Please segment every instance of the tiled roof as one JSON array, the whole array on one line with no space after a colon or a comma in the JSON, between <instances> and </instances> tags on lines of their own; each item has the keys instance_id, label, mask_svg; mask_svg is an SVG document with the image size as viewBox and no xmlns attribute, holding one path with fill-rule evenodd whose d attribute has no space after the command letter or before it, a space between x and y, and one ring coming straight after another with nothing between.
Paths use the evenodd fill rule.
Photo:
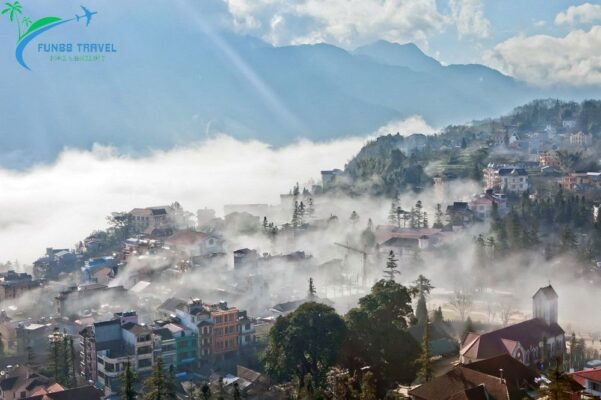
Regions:
<instances>
[{"instance_id":1,"label":"tiled roof","mask_svg":"<svg viewBox=\"0 0 601 400\"><path fill-rule=\"evenodd\" d=\"M512 391L516 391L522 388L535 386L535 380L538 376L533 370L507 354L483 360L464 365L464 367L470 369L493 376L500 377L500 370L503 369L503 377Z\"/></svg>"},{"instance_id":2,"label":"tiled roof","mask_svg":"<svg viewBox=\"0 0 601 400\"><path fill-rule=\"evenodd\" d=\"M100 390L92 386L84 386L82 387L51 393L28 397L26 400L80 400L84 399L89 400L99 400L103 398L103 392Z\"/></svg>"},{"instance_id":3,"label":"tiled roof","mask_svg":"<svg viewBox=\"0 0 601 400\"><path fill-rule=\"evenodd\" d=\"M544 338L556 337L564 333L563 329L557 324L547 325L545 321L541 319L535 318L529 320L479 335L475 334L469 335L464 342L461 350L461 354L472 359L484 359L508 353L514 344L513 342L519 342L524 348L537 347Z\"/></svg>"},{"instance_id":4,"label":"tiled roof","mask_svg":"<svg viewBox=\"0 0 601 400\"><path fill-rule=\"evenodd\" d=\"M597 368L593 369L575 372L569 375L580 384L584 386L585 380L589 380L601 383L601 368Z\"/></svg>"},{"instance_id":5,"label":"tiled roof","mask_svg":"<svg viewBox=\"0 0 601 400\"><path fill-rule=\"evenodd\" d=\"M465 394L467 390L483 385L485 386L490 397L494 399L508 399L510 395L506 382L504 382L498 377L485 374L459 365L444 375L434 378L430 381L411 390L409 393L413 398L421 400L433 400L466 399L471 397L460 396Z\"/></svg>"}]
</instances>

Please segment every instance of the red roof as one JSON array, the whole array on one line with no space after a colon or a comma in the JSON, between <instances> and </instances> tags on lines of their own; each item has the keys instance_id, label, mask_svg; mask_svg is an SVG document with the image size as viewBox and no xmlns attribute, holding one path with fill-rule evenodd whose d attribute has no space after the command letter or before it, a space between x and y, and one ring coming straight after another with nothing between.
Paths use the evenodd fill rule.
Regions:
<instances>
[{"instance_id":1,"label":"red roof","mask_svg":"<svg viewBox=\"0 0 601 400\"><path fill-rule=\"evenodd\" d=\"M570 374L570 376L580 384L585 386L585 380L595 381L601 383L601 368L596 368L594 369L579 371Z\"/></svg>"},{"instance_id":2,"label":"red roof","mask_svg":"<svg viewBox=\"0 0 601 400\"><path fill-rule=\"evenodd\" d=\"M202 241L210 235L202 232L190 231L179 231L166 239L165 243L169 245L184 246L191 246L196 245Z\"/></svg>"},{"instance_id":3,"label":"red roof","mask_svg":"<svg viewBox=\"0 0 601 400\"><path fill-rule=\"evenodd\" d=\"M549 325L542 319L535 318L479 335L475 334L468 335L462 346L460 353L465 356L472 359L484 359L493 357L498 355L510 353L519 342L526 350L532 347L538 347L539 343L545 338L555 337L564 334L563 329L556 323Z\"/></svg>"}]
</instances>

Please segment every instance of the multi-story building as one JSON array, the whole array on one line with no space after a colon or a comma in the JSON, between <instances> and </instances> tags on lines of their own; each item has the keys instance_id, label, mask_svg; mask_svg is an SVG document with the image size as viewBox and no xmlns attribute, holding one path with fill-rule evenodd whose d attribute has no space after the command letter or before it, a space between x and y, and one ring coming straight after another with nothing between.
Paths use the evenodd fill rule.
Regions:
<instances>
[{"instance_id":1,"label":"multi-story building","mask_svg":"<svg viewBox=\"0 0 601 400\"><path fill-rule=\"evenodd\" d=\"M570 145L580 146L581 147L588 146L592 144L593 138L591 134L586 134L580 131L579 132L571 134L569 138Z\"/></svg>"},{"instance_id":2,"label":"multi-story building","mask_svg":"<svg viewBox=\"0 0 601 400\"><path fill-rule=\"evenodd\" d=\"M527 171L523 168L511 166L496 167L493 163L483 170L485 189L493 189L505 192L518 193L522 193L528 190L529 186Z\"/></svg>"},{"instance_id":3,"label":"multi-story building","mask_svg":"<svg viewBox=\"0 0 601 400\"><path fill-rule=\"evenodd\" d=\"M562 186L565 190L572 191L582 191L596 189L601 189L601 172L572 172L562 178L561 182Z\"/></svg>"},{"instance_id":4,"label":"multi-story building","mask_svg":"<svg viewBox=\"0 0 601 400\"><path fill-rule=\"evenodd\" d=\"M80 374L86 378L86 380L96 381L97 377L97 353L106 350L119 348L122 338L121 327L127 323L138 323L138 317L136 311L130 311L115 314L113 319L106 321L98 322L85 328L79 332L80 342Z\"/></svg>"},{"instance_id":5,"label":"multi-story building","mask_svg":"<svg viewBox=\"0 0 601 400\"><path fill-rule=\"evenodd\" d=\"M560 162L559 157L557 156L555 152L545 151L539 154L539 163L541 167L548 167L559 168L561 163Z\"/></svg>"},{"instance_id":6,"label":"multi-story building","mask_svg":"<svg viewBox=\"0 0 601 400\"><path fill-rule=\"evenodd\" d=\"M474 216L480 220L485 220L491 216L494 206L496 205L498 214L503 217L509 211L507 203L507 198L504 194L494 193L492 189L490 189L485 192L474 196L469 203L469 208L472 212Z\"/></svg>"},{"instance_id":7,"label":"multi-story building","mask_svg":"<svg viewBox=\"0 0 601 400\"><path fill-rule=\"evenodd\" d=\"M131 322L128 322L123 325L119 325L120 338L112 342L108 348L97 352L97 370L96 385L104 391L106 396L110 396L118 392L121 383L119 377L125 367L125 363L129 363L130 367L142 380L150 375L154 362L153 337L152 330L147 326Z\"/></svg>"},{"instance_id":8,"label":"multi-story building","mask_svg":"<svg viewBox=\"0 0 601 400\"><path fill-rule=\"evenodd\" d=\"M242 331L239 326L239 310L235 307L229 307L225 301L217 304L205 304L199 299L194 299L186 303L178 299L169 299L165 303L175 304L174 315L180 321L182 325L194 332L197 336L197 360L207 362L226 358L238 352L240 344L240 335ZM252 337L252 324L247 329L247 319L242 319L244 323L244 335ZM164 309L168 306L162 305L159 309Z\"/></svg>"},{"instance_id":9,"label":"multi-story building","mask_svg":"<svg viewBox=\"0 0 601 400\"><path fill-rule=\"evenodd\" d=\"M41 286L42 282L38 280L33 280L32 276L26 273L18 273L12 270L6 272L0 273L0 302L8 300L13 300L18 298L25 293Z\"/></svg>"},{"instance_id":10,"label":"multi-story building","mask_svg":"<svg viewBox=\"0 0 601 400\"><path fill-rule=\"evenodd\" d=\"M240 349L250 346L256 343L256 330L254 324L248 316L246 311L238 311L238 345Z\"/></svg>"}]
</instances>

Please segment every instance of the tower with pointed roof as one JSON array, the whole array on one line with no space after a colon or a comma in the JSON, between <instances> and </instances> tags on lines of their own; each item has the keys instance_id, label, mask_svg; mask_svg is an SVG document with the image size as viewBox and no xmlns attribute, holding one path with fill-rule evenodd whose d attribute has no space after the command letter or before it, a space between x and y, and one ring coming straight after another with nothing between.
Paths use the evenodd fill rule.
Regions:
<instances>
[{"instance_id":1,"label":"tower with pointed roof","mask_svg":"<svg viewBox=\"0 0 601 400\"><path fill-rule=\"evenodd\" d=\"M548 286L540 288L533 296L533 317L544 320L548 325L557 324L558 318L558 295L550 284Z\"/></svg>"}]
</instances>

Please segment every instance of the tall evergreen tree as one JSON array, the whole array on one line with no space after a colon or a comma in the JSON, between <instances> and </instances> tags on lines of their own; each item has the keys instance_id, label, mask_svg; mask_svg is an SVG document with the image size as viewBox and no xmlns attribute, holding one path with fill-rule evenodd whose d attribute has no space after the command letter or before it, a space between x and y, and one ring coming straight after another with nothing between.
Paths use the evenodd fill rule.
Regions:
<instances>
[{"instance_id":1,"label":"tall evergreen tree","mask_svg":"<svg viewBox=\"0 0 601 400\"><path fill-rule=\"evenodd\" d=\"M143 400L166 400L166 383L162 359L159 357L153 366L152 371L150 377L145 380L144 384L144 391Z\"/></svg>"},{"instance_id":2,"label":"tall evergreen tree","mask_svg":"<svg viewBox=\"0 0 601 400\"><path fill-rule=\"evenodd\" d=\"M398 271L398 263L397 265L398 260L395 255L394 251L391 250L388 257L384 272L384 274L388 279L389 281L393 281L395 280L395 276L396 274L400 274L400 271Z\"/></svg>"},{"instance_id":3,"label":"tall evergreen tree","mask_svg":"<svg viewBox=\"0 0 601 400\"><path fill-rule=\"evenodd\" d=\"M422 382L429 382L432 378L433 373L431 360L430 343L429 324L426 316L426 320L424 324L424 330L422 342L422 351L419 360L418 360L420 367L418 374L418 376Z\"/></svg>"},{"instance_id":4,"label":"tall evergreen tree","mask_svg":"<svg viewBox=\"0 0 601 400\"><path fill-rule=\"evenodd\" d=\"M309 285L308 294L307 298L310 300L314 300L316 297L316 289L314 285L314 282L312 277L310 277L309 280Z\"/></svg>"},{"instance_id":5,"label":"tall evergreen tree","mask_svg":"<svg viewBox=\"0 0 601 400\"><path fill-rule=\"evenodd\" d=\"M135 400L138 394L134 388L137 382L137 377L133 370L132 372L131 365L129 358L125 363L123 372L119 376L121 386L119 392L121 400Z\"/></svg>"},{"instance_id":6,"label":"tall evergreen tree","mask_svg":"<svg viewBox=\"0 0 601 400\"><path fill-rule=\"evenodd\" d=\"M428 319L428 312L425 297L423 293L420 293L416 307L416 316L418 324L418 325L422 326L427 323Z\"/></svg>"}]
</instances>

